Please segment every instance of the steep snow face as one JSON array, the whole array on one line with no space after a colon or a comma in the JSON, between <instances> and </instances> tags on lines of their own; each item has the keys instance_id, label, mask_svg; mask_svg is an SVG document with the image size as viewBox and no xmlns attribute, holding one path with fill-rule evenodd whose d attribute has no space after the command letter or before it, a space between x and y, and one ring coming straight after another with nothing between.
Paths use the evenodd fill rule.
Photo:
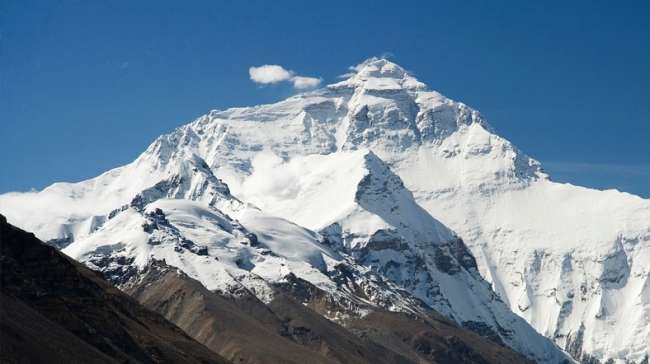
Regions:
<instances>
[{"instance_id":1,"label":"steep snow face","mask_svg":"<svg viewBox=\"0 0 650 364\"><path fill-rule=\"evenodd\" d=\"M481 265L481 270L513 311L525 318L541 332L576 354L583 352L600 359L614 358L641 361L647 352L650 332L648 312L650 235L648 224L650 212L647 202L637 197L615 191L598 191L557 183L542 179L531 183L525 188L502 188L488 195L466 187L434 199L422 198L423 204L466 239Z\"/></svg>"},{"instance_id":2,"label":"steep snow face","mask_svg":"<svg viewBox=\"0 0 650 364\"><path fill-rule=\"evenodd\" d=\"M496 135L477 111L428 89L402 68L384 59L371 59L357 66L347 80L270 105L214 111L156 140L135 162L88 181L75 184L56 184L38 193L0 195L0 211L12 222L62 246L109 229L117 215L143 216L140 210L160 198L191 199L244 222L248 211L240 200L256 204L267 217L248 223L247 231L263 232L273 226L273 215L321 232L330 241L330 254L351 255L355 266L378 273L426 300L426 291L407 284L429 274L443 287L455 284L439 273L436 259L411 265L423 268L417 271L390 263L406 259L399 249L377 253L371 247L407 245L411 260L446 248L449 253L459 249L447 237L456 235L471 249L479 271L508 306L542 332L579 358L643 360L650 337L650 269L648 264L650 241L650 201L615 191L597 191L551 182L534 160L521 153L510 142ZM292 256L278 243L278 257L307 261L309 266L319 266L318 254L327 263L333 257L310 245L301 246L305 255ZM485 308L494 318L477 324L502 323L497 303ZM451 307L447 314L462 322L466 314L476 309ZM448 276L465 280L463 288L473 281L471 268L463 267L463 273ZM531 350L545 350L543 341L531 340ZM502 328L527 340L516 325ZM138 193L142 203L129 207ZM277 243L286 239L275 233Z\"/></svg>"},{"instance_id":3,"label":"steep snow face","mask_svg":"<svg viewBox=\"0 0 650 364\"><path fill-rule=\"evenodd\" d=\"M265 154L259 159L254 160L252 174L239 189L241 198L253 203L263 210L320 231L331 248L352 259L357 266L361 266L386 279L438 311L466 327L492 337L541 362L560 362L566 358L549 342L540 339L539 334L522 319L514 315L496 296L480 275L473 257L458 237L419 206L397 175L373 153L366 149L292 158L287 161Z\"/></svg>"},{"instance_id":4,"label":"steep snow face","mask_svg":"<svg viewBox=\"0 0 650 364\"><path fill-rule=\"evenodd\" d=\"M404 186L400 178L392 172L388 166L371 151L361 149L321 155L298 156L286 161L276 156L264 154L254 160L252 173L241 186L233 186L242 199L259 207L264 211L297 223L313 230L324 230L334 224L340 225L343 234L352 234L359 239L350 238L344 241L346 249L363 249L369 238L379 230L396 229L400 235L411 241L445 242L457 238L450 230L434 219L415 202L412 195Z\"/></svg>"},{"instance_id":5,"label":"steep snow face","mask_svg":"<svg viewBox=\"0 0 650 364\"><path fill-rule=\"evenodd\" d=\"M252 162L251 175L240 185L233 183L232 187L242 199L259 207L264 211L274 215L281 216L300 225L317 230L334 222L355 209L354 200L358 184L365 174L364 163L364 153L336 153L325 155L315 154L296 157L286 161L270 152L265 152L255 157Z\"/></svg>"}]
</instances>

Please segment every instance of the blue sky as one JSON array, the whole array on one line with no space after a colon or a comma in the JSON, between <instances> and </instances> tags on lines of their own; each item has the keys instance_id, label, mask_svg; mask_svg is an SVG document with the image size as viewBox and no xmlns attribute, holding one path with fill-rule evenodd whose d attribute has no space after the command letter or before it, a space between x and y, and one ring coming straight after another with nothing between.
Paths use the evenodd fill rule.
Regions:
<instances>
[{"instance_id":1,"label":"blue sky","mask_svg":"<svg viewBox=\"0 0 650 364\"><path fill-rule=\"evenodd\" d=\"M248 67L276 63L303 75L322 77L325 83L332 82L349 67L371 56L388 54L430 87L480 110L497 131L542 163L554 179L599 188L617 188L650 198L650 1L605 2L451 1L438 2L380 1L275 2L215 1L166 2L162 1L0 1L0 192L40 189L56 181L79 181L133 160L156 137L210 110L272 102L295 93L288 84L260 88L249 80Z\"/></svg>"}]
</instances>

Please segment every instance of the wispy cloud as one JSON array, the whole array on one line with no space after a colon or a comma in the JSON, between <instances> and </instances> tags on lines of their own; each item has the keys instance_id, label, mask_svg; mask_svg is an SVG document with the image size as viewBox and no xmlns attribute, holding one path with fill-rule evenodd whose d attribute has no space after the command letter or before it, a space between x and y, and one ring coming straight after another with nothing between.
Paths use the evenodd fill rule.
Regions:
<instances>
[{"instance_id":1,"label":"wispy cloud","mask_svg":"<svg viewBox=\"0 0 650 364\"><path fill-rule=\"evenodd\" d=\"M549 161L542 163L545 169L559 173L588 173L611 174L616 174L639 177L650 177L650 164L625 164L603 163L581 162L555 161Z\"/></svg>"},{"instance_id":2,"label":"wispy cloud","mask_svg":"<svg viewBox=\"0 0 650 364\"><path fill-rule=\"evenodd\" d=\"M582 162L561 161L548 161L541 164L549 174L552 180L560 182L567 182L577 185L600 189L614 189L638 195L646 198L650 198L650 186L648 182L650 179L650 164L629 164Z\"/></svg>"},{"instance_id":3,"label":"wispy cloud","mask_svg":"<svg viewBox=\"0 0 650 364\"><path fill-rule=\"evenodd\" d=\"M320 84L322 80L320 78L310 77L298 76L294 76L291 80L295 89L306 89L316 87Z\"/></svg>"},{"instance_id":4,"label":"wispy cloud","mask_svg":"<svg viewBox=\"0 0 650 364\"><path fill-rule=\"evenodd\" d=\"M357 73L355 72L349 72L342 74L336 77L338 78L341 79L346 79L351 77L355 75Z\"/></svg>"},{"instance_id":5,"label":"wispy cloud","mask_svg":"<svg viewBox=\"0 0 650 364\"><path fill-rule=\"evenodd\" d=\"M264 65L260 66L253 66L249 68L249 75L251 80L256 83L263 85L274 84L286 81L291 82L294 88L301 90L317 87L322 82L321 78L296 75L293 71L285 69L283 66L277 65Z\"/></svg>"}]
</instances>

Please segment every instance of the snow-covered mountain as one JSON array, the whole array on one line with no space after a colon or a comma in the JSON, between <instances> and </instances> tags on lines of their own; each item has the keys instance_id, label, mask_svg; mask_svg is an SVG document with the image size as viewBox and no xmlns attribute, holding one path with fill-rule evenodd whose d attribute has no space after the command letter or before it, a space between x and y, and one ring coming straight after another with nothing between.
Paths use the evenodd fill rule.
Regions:
<instances>
[{"instance_id":1,"label":"snow-covered mountain","mask_svg":"<svg viewBox=\"0 0 650 364\"><path fill-rule=\"evenodd\" d=\"M367 305L418 313L424 304L465 326L506 344L540 362L557 363L566 355L537 333L526 322L581 361L642 362L650 348L650 201L616 191L599 191L552 182L537 163L494 132L477 111L433 92L394 62L372 58L355 67L349 79L274 104L212 112L157 139L136 161L81 183L57 183L37 193L9 193L0 196L0 210L9 221L62 248L65 253L105 272L117 284L129 282L153 259L164 259L211 289L233 294L245 290L266 301L273 292L272 286L296 276L327 292L346 309L324 314L343 323L346 315L363 315Z\"/></svg>"}]
</instances>

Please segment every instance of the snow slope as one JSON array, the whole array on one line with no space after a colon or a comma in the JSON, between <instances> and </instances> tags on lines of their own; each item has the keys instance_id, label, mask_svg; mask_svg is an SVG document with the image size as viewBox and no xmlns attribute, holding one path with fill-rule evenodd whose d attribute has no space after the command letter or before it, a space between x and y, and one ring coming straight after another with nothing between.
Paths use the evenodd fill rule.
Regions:
<instances>
[{"instance_id":1,"label":"snow slope","mask_svg":"<svg viewBox=\"0 0 650 364\"><path fill-rule=\"evenodd\" d=\"M117 283L127 283L129 278L147 266L152 259L163 260L168 264L179 268L187 274L203 283L208 289L229 292L245 289L253 291L262 299L270 300L272 290L267 283L281 280L289 271L327 290L335 290L328 278L314 267L325 269L323 254L335 260L336 256L318 245L317 240L306 231L285 220L277 218L272 220L273 230L269 230L259 239L239 223L220 211L204 203L182 199L160 199L148 204L142 211L133 205L118 213L90 236L76 240L63 249L64 253L105 273ZM268 218L251 208L246 207L242 213L246 215L245 222L256 228L265 228L269 223ZM287 237L292 246L283 245L277 248L277 240Z\"/></svg>"},{"instance_id":2,"label":"snow slope","mask_svg":"<svg viewBox=\"0 0 650 364\"><path fill-rule=\"evenodd\" d=\"M77 257L91 250L76 245L92 245L121 233L110 230L115 218L146 219L148 205L171 199L192 200L247 232L268 233L267 244L274 253L287 262L305 262L304 269L294 269L308 277L312 267L322 275L330 260L350 262L363 275L364 269L402 288L460 322L473 321L472 315L490 328L504 321L514 341L528 339L512 314L501 310L499 300L488 305L490 291L481 287L479 273L490 283L502 301L537 329L581 360L641 361L647 353L650 340L650 201L616 191L598 191L552 182L538 163L496 134L477 111L430 90L401 67L386 60L373 58L359 64L349 79L269 105L213 111L155 141L135 162L88 181L72 184L56 184L38 193L0 195L0 210L12 222L58 244ZM458 274L440 273L447 256L461 267ZM548 349L542 339L525 343L541 358ZM461 307L471 285L477 300L471 307ZM142 237L133 236L134 251L157 251L162 248L140 247ZM307 244L302 238L321 235L328 244ZM168 222L183 208L163 206ZM428 294L434 285L422 284L428 274L443 294ZM277 218L297 231L275 231ZM279 278L269 270L258 270L264 281ZM177 231L193 213L178 213ZM181 262L190 271L203 257ZM230 258L221 263L232 277L234 267ZM295 246L286 246L287 236L301 236ZM447 308L432 297L442 297L455 303ZM194 221L182 235L190 236L200 223ZM141 203L131 208L133 198L144 190ZM463 290L445 291L446 287L456 286L461 279ZM227 243L215 254L229 256ZM207 239L187 238L198 241L212 249ZM472 251L467 255L457 237ZM204 277L201 282L212 288L210 279Z\"/></svg>"},{"instance_id":3,"label":"snow slope","mask_svg":"<svg viewBox=\"0 0 650 364\"><path fill-rule=\"evenodd\" d=\"M419 206L402 182L381 159L367 149L293 158L287 162L264 154L264 164L257 160L253 163L253 173L241 188L241 197L257 205L263 210L321 232L333 249L353 257L355 263L383 277L436 310L466 327L476 329L542 362L559 362L565 358L549 343L540 341L538 335L522 320L514 315L494 294L478 272L475 261L461 240L452 232Z\"/></svg>"}]
</instances>

